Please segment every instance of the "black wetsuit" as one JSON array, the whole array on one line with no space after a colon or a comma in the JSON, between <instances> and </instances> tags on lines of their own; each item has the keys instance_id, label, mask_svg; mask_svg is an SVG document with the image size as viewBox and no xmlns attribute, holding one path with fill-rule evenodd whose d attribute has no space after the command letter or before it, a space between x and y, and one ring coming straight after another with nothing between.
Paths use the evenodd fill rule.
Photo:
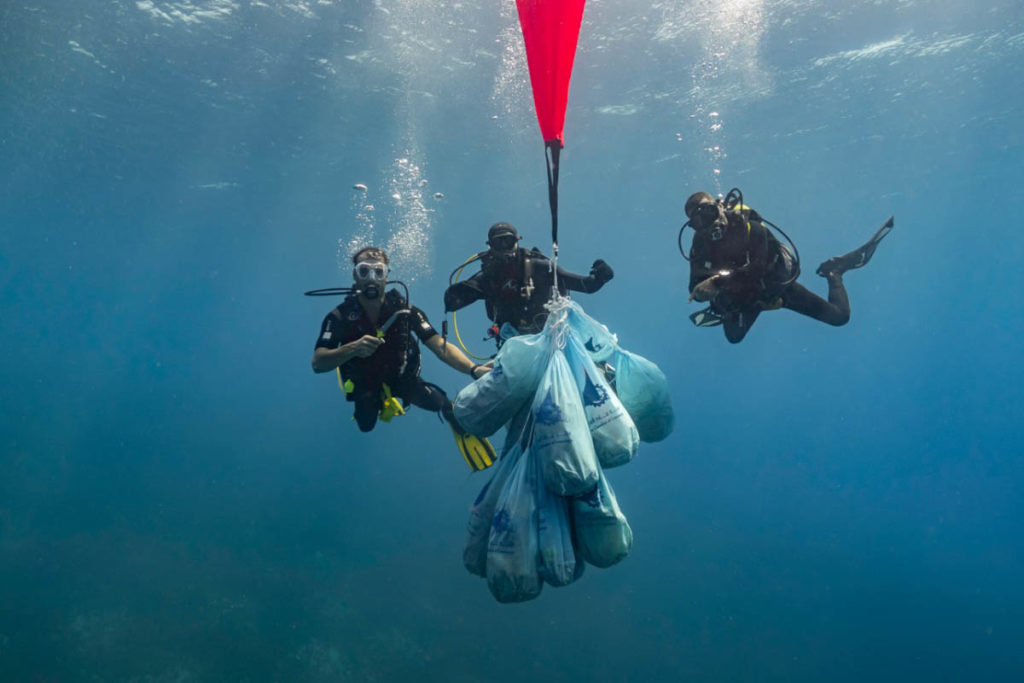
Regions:
<instances>
[{"instance_id":1,"label":"black wetsuit","mask_svg":"<svg viewBox=\"0 0 1024 683\"><path fill-rule=\"evenodd\" d=\"M450 286L444 294L445 312L459 310L476 301L484 299L488 318L500 329L505 323L509 323L521 334L537 333L543 328L547 315L544 305L550 300L554 282L550 260L538 251L518 248L515 257L502 261L487 253L481 257L482 264L481 271L468 279ZM600 278L594 274L585 276L569 272L559 267L557 273L559 293L564 296L568 291L591 293L599 290L611 277ZM609 274L611 269L604 265Z\"/></svg>"},{"instance_id":2,"label":"black wetsuit","mask_svg":"<svg viewBox=\"0 0 1024 683\"><path fill-rule=\"evenodd\" d=\"M722 317L725 334L730 343L737 343L743 339L761 311L783 307L836 326L845 324L850 318L849 300L840 275L828 277L829 295L828 302L793 280L795 264L792 256L761 221L757 213L750 210L747 221L739 211L726 212L727 222L719 239L712 239L710 229L696 232L690 252L690 292L704 280L723 270L731 271L730 275L719 280L717 292L711 301L711 309Z\"/></svg>"},{"instance_id":3,"label":"black wetsuit","mask_svg":"<svg viewBox=\"0 0 1024 683\"><path fill-rule=\"evenodd\" d=\"M375 426L382 403L381 395L382 385L387 382L393 396L401 399L405 403L436 412L441 410L449 403L445 392L435 385L423 381L420 377L420 350L414 335L423 342L438 334L423 312L414 306L408 306L402 296L395 290L390 290L385 295L379 314L378 325L383 325L397 310L408 309L413 312L398 317L385 334L385 342L368 358L355 357L339 367L343 379L352 381L353 391L347 394L347 400L355 402L355 418L361 431L368 432ZM334 349L367 335L376 336L377 328L372 325L356 296L350 295L326 316L315 348Z\"/></svg>"}]
</instances>

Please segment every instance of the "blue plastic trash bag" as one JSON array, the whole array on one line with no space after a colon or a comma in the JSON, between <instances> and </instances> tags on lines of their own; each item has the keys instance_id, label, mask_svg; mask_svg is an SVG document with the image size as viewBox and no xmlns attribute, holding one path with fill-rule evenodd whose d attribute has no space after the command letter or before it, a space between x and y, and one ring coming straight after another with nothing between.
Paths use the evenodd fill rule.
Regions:
<instances>
[{"instance_id":1,"label":"blue plastic trash bag","mask_svg":"<svg viewBox=\"0 0 1024 683\"><path fill-rule=\"evenodd\" d=\"M536 394L532 409L534 418L532 449L540 464L543 482L550 491L559 495L572 496L588 490L596 484L599 476L599 467L580 396L564 353L557 349L552 356Z\"/></svg>"},{"instance_id":2,"label":"blue plastic trash bag","mask_svg":"<svg viewBox=\"0 0 1024 683\"><path fill-rule=\"evenodd\" d=\"M608 328L585 313L577 303L571 302L568 306L568 321L570 326L578 339L590 355L595 363L605 361L611 357L617 346L616 336L610 332Z\"/></svg>"},{"instance_id":3,"label":"blue plastic trash bag","mask_svg":"<svg viewBox=\"0 0 1024 683\"><path fill-rule=\"evenodd\" d=\"M669 394L668 383L664 374L655 364L640 356L620 348L618 348L612 360L615 367L615 385L619 399L631 417L638 431L640 440L649 443L663 440L672 432L674 424L674 415Z\"/></svg>"},{"instance_id":4,"label":"blue plastic trash bag","mask_svg":"<svg viewBox=\"0 0 1024 683\"><path fill-rule=\"evenodd\" d=\"M585 565L582 559L577 560L573 546L571 524L569 518L569 499L553 494L544 486L537 486L538 514L538 531L540 562L540 574L544 581L553 586L564 586L579 578Z\"/></svg>"},{"instance_id":5,"label":"blue plastic trash bag","mask_svg":"<svg viewBox=\"0 0 1024 683\"><path fill-rule=\"evenodd\" d=\"M637 454L639 443L638 431L628 413L608 384L603 374L593 362L587 352L574 335L569 335L564 351L581 397L596 456L602 467L610 468L629 463Z\"/></svg>"},{"instance_id":6,"label":"blue plastic trash bag","mask_svg":"<svg viewBox=\"0 0 1024 683\"><path fill-rule=\"evenodd\" d=\"M453 407L456 420L469 432L480 437L491 436L507 423L534 394L547 364L547 359L553 348L552 336L544 333L532 335L523 335L507 340L495 358L493 370L462 389L455 398Z\"/></svg>"},{"instance_id":7,"label":"blue plastic trash bag","mask_svg":"<svg viewBox=\"0 0 1024 683\"><path fill-rule=\"evenodd\" d=\"M486 578L486 566L491 523L501 494L515 465L522 456L521 449L516 445L502 456L494 468L494 473L489 481L483 488L474 502L470 512L467 530L467 539L464 551L464 564L468 572Z\"/></svg>"},{"instance_id":8,"label":"blue plastic trash bag","mask_svg":"<svg viewBox=\"0 0 1024 683\"><path fill-rule=\"evenodd\" d=\"M615 564L625 558L630 551L633 539L632 531L618 504L610 485L602 473L598 486L593 491L573 499L572 503L573 523L578 545L578 556L595 566L605 568Z\"/></svg>"},{"instance_id":9,"label":"blue plastic trash bag","mask_svg":"<svg viewBox=\"0 0 1024 683\"><path fill-rule=\"evenodd\" d=\"M533 454L527 451L515 463L499 497L491 525L487 551L486 574L489 588L496 599L502 603L526 601L539 595L542 587L538 564L538 534L536 520L537 511L536 498L535 464Z\"/></svg>"},{"instance_id":10,"label":"blue plastic trash bag","mask_svg":"<svg viewBox=\"0 0 1024 683\"><path fill-rule=\"evenodd\" d=\"M654 442L662 440L670 434L674 425L674 417L669 396L667 379L658 367L643 357L625 350L618 345L617 338L603 325L587 315L579 305L573 302L569 304L568 321L573 331L595 362L610 361L614 367L615 379L613 386L622 404L632 418L642 442Z\"/></svg>"}]
</instances>

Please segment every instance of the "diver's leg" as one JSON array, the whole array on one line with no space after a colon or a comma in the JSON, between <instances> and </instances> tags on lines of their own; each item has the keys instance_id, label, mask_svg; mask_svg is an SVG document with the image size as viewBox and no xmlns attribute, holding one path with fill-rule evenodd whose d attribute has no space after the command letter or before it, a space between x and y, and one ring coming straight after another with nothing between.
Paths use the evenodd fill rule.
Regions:
<instances>
[{"instance_id":1,"label":"diver's leg","mask_svg":"<svg viewBox=\"0 0 1024 683\"><path fill-rule=\"evenodd\" d=\"M398 391L393 389L393 395L401 396L403 400L423 409L439 413L444 420L458 433L462 433L466 431L454 416L452 401L448 397L444 390L432 383L426 382L417 376L399 385Z\"/></svg>"},{"instance_id":2,"label":"diver's leg","mask_svg":"<svg viewBox=\"0 0 1024 683\"><path fill-rule=\"evenodd\" d=\"M354 399L355 406L354 417L361 432L368 432L372 430L377 422L379 411L381 406L380 389L370 391L361 391Z\"/></svg>"},{"instance_id":3,"label":"diver's leg","mask_svg":"<svg viewBox=\"0 0 1024 683\"><path fill-rule=\"evenodd\" d=\"M443 389L432 383L424 381L417 376L413 382L408 383L405 395L412 404L423 409L438 412L447 423L457 432L462 433L466 431L454 416L453 404Z\"/></svg>"},{"instance_id":4,"label":"diver's leg","mask_svg":"<svg viewBox=\"0 0 1024 683\"><path fill-rule=\"evenodd\" d=\"M829 290L828 295L828 302L815 294L799 283L795 282L788 287L783 295L783 307L834 326L843 326L849 321L851 312L848 296L841 275L829 274L827 278Z\"/></svg>"},{"instance_id":5,"label":"diver's leg","mask_svg":"<svg viewBox=\"0 0 1024 683\"><path fill-rule=\"evenodd\" d=\"M415 405L426 410L438 412L447 422L452 431L458 449L468 466L474 471L484 470L497 461L498 456L490 442L485 438L474 436L463 427L454 416L453 405L442 388L416 377L414 381L408 384L408 399Z\"/></svg>"},{"instance_id":6,"label":"diver's leg","mask_svg":"<svg viewBox=\"0 0 1024 683\"><path fill-rule=\"evenodd\" d=\"M742 341L757 318L760 312L756 310L743 310L726 315L723 321L723 326L726 338L731 343L736 344Z\"/></svg>"},{"instance_id":7,"label":"diver's leg","mask_svg":"<svg viewBox=\"0 0 1024 683\"><path fill-rule=\"evenodd\" d=\"M410 380L404 381L392 387L392 394L400 398L404 401L422 409L434 412L442 412L450 402L445 392L437 385L423 381L419 376Z\"/></svg>"}]
</instances>

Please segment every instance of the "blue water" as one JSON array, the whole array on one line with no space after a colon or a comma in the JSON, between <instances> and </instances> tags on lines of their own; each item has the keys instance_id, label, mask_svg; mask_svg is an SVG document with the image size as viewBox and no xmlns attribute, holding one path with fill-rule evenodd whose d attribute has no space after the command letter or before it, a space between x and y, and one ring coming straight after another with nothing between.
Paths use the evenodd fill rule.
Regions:
<instances>
[{"instance_id":1,"label":"blue water","mask_svg":"<svg viewBox=\"0 0 1024 683\"><path fill-rule=\"evenodd\" d=\"M0 675L4 681L1010 681L1024 674L1024 575L1022 299L1024 8L1018 0L990 2L742 0L588 3L571 91L561 185L561 264L584 273L595 258L608 259L617 275L599 294L576 299L633 350L659 363L673 384L677 431L609 475L637 539L627 561L521 605L500 605L460 563L467 511L486 475L470 476L437 417L418 411L360 435L332 377L309 372L311 349L330 300L302 298L304 289L348 284L347 245L370 240L388 246L414 300L439 326L448 271L483 246L487 225L505 219L546 252L550 246L542 150L511 2L412 0L92 0L72 3L8 0L0 8ZM686 268L674 246L685 197L699 188L721 193L733 186L795 239L805 260L805 284L824 293L815 264L856 247L892 213L898 226L866 268L847 275L854 318L835 329L785 311L765 314L738 347L686 320ZM423 375L454 393L466 379L427 357ZM459 317L466 340L482 352L483 312Z\"/></svg>"}]
</instances>

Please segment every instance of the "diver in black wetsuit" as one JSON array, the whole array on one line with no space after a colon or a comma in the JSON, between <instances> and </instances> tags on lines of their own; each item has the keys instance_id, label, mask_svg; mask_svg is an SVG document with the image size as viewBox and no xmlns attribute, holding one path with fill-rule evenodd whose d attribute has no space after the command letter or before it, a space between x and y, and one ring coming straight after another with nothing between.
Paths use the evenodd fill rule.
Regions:
<instances>
[{"instance_id":1,"label":"diver in black wetsuit","mask_svg":"<svg viewBox=\"0 0 1024 683\"><path fill-rule=\"evenodd\" d=\"M551 261L536 249L528 250L518 247L520 237L512 225L501 222L493 225L488 232L489 250L476 256L481 262L481 271L466 280L452 284L444 294L445 312L456 311L480 299L484 299L487 315L498 330L507 322L521 334L537 333L543 328L547 315L544 305L550 300L554 283ZM594 261L589 275L583 276L558 268L557 279L559 294L564 295L569 291L592 293L597 291L614 276L613 269L601 259Z\"/></svg>"},{"instance_id":2,"label":"diver in black wetsuit","mask_svg":"<svg viewBox=\"0 0 1024 683\"><path fill-rule=\"evenodd\" d=\"M879 243L893 227L893 218L889 219L868 243L850 253L829 259L820 265L816 272L828 281L828 301L824 300L795 281L800 272L797 254L777 240L757 212L743 205L740 192L734 189L724 201L718 201L705 191L690 195L685 205L685 213L696 233L690 251L690 299L710 303L708 308L692 315L691 319L699 326L723 325L726 337L731 344L741 342L762 311L786 308L834 326L846 325L850 317L850 304L842 278L846 271L863 266L869 261Z\"/></svg>"},{"instance_id":3,"label":"diver in black wetsuit","mask_svg":"<svg viewBox=\"0 0 1024 683\"><path fill-rule=\"evenodd\" d=\"M442 415L451 428L459 450L472 470L478 471L489 467L497 457L487 439L479 438L465 431L453 415L450 401L442 388L421 379L419 341L449 366L476 379L490 371L490 365L476 365L437 333L422 310L412 305L396 289L386 290L390 268L387 255L382 249L366 246L353 256L354 288L332 291L339 293L348 292L347 297L324 317L312 360L312 370L318 374L338 369L348 401L355 402L354 417L361 432L372 431L379 418L389 422L393 416L404 414L404 409L398 400Z\"/></svg>"}]
</instances>

